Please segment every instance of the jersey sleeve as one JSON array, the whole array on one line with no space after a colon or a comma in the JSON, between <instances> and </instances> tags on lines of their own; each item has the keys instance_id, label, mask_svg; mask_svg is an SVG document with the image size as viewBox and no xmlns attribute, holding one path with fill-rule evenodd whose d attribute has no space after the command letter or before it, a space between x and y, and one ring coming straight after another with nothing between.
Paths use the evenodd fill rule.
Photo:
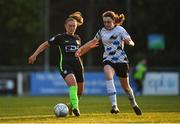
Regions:
<instances>
[{"instance_id":1,"label":"jersey sleeve","mask_svg":"<svg viewBox=\"0 0 180 124\"><path fill-rule=\"evenodd\" d=\"M48 40L48 43L51 45L59 45L61 43L59 42L61 38L61 34L57 34L59 35L54 36Z\"/></svg>"},{"instance_id":2,"label":"jersey sleeve","mask_svg":"<svg viewBox=\"0 0 180 124\"><path fill-rule=\"evenodd\" d=\"M96 34L94 38L95 39L99 39L100 41L102 37L101 34L101 30L99 30Z\"/></svg>"},{"instance_id":3,"label":"jersey sleeve","mask_svg":"<svg viewBox=\"0 0 180 124\"><path fill-rule=\"evenodd\" d=\"M76 41L79 46L81 46L81 39L79 35L76 35L77 41Z\"/></svg>"},{"instance_id":4,"label":"jersey sleeve","mask_svg":"<svg viewBox=\"0 0 180 124\"><path fill-rule=\"evenodd\" d=\"M121 30L121 34L122 40L130 38L130 36L126 30L122 27Z\"/></svg>"}]
</instances>

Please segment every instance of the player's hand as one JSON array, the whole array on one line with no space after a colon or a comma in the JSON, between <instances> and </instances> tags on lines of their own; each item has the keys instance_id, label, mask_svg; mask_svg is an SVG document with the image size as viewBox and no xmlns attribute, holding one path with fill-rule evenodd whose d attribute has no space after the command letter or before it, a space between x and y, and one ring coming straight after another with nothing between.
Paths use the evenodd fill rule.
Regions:
<instances>
[{"instance_id":1,"label":"player's hand","mask_svg":"<svg viewBox=\"0 0 180 124\"><path fill-rule=\"evenodd\" d=\"M75 53L76 58L77 57L80 57L81 55L81 50L79 48Z\"/></svg>"},{"instance_id":2,"label":"player's hand","mask_svg":"<svg viewBox=\"0 0 180 124\"><path fill-rule=\"evenodd\" d=\"M33 55L28 58L28 62L29 64L33 64L36 60L36 56L34 55Z\"/></svg>"}]
</instances>

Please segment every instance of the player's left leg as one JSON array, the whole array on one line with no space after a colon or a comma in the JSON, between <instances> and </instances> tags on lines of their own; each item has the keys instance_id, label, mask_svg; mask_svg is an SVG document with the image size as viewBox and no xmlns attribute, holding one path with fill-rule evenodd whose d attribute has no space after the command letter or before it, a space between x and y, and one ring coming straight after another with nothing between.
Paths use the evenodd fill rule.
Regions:
<instances>
[{"instance_id":1,"label":"player's left leg","mask_svg":"<svg viewBox=\"0 0 180 124\"><path fill-rule=\"evenodd\" d=\"M129 77L125 77L127 78L120 78L121 85L123 88L128 97L128 98L130 101L131 105L133 108L137 116L138 115L142 115L141 109L139 107L135 99L135 97L132 89L129 84Z\"/></svg>"},{"instance_id":2,"label":"player's left leg","mask_svg":"<svg viewBox=\"0 0 180 124\"><path fill-rule=\"evenodd\" d=\"M127 95L129 100L130 100L131 105L133 108L136 114L137 115L141 115L142 113L138 105L137 105L133 91L130 85L129 84L129 73L128 75L129 71L129 65L126 63L118 63L117 65L116 63L115 72L116 70L116 75L119 76L120 82L122 87Z\"/></svg>"}]
</instances>

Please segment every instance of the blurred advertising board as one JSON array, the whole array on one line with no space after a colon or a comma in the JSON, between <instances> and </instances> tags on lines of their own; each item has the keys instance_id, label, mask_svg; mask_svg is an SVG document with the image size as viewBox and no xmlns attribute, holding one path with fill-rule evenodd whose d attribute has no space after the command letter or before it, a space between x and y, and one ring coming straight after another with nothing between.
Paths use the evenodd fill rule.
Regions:
<instances>
[{"instance_id":1,"label":"blurred advertising board","mask_svg":"<svg viewBox=\"0 0 180 124\"><path fill-rule=\"evenodd\" d=\"M64 80L59 73L60 72L36 72L30 74L30 87L31 85L30 91L30 95L67 95L68 93L68 88ZM85 82L84 93L86 95L107 95L106 88L106 86L104 74L103 72L88 72L84 74L85 78ZM124 93L120 85L119 80L116 76L115 78L115 82L116 88L118 94L124 94Z\"/></svg>"},{"instance_id":2,"label":"blurred advertising board","mask_svg":"<svg viewBox=\"0 0 180 124\"><path fill-rule=\"evenodd\" d=\"M14 80L12 79L0 79L0 95L6 95L10 96L11 95L15 95L16 93L16 85Z\"/></svg>"},{"instance_id":3,"label":"blurred advertising board","mask_svg":"<svg viewBox=\"0 0 180 124\"><path fill-rule=\"evenodd\" d=\"M149 34L148 37L148 43L147 43L149 51L150 50L161 50L165 49L165 38L163 34Z\"/></svg>"},{"instance_id":4,"label":"blurred advertising board","mask_svg":"<svg viewBox=\"0 0 180 124\"><path fill-rule=\"evenodd\" d=\"M30 78L30 94L33 95L46 95L63 94L67 94L68 92L67 86L66 85L63 79L58 72L48 73L50 72L37 72L35 73L31 73Z\"/></svg>"},{"instance_id":5,"label":"blurred advertising board","mask_svg":"<svg viewBox=\"0 0 180 124\"><path fill-rule=\"evenodd\" d=\"M178 95L179 91L179 74L176 72L147 72L145 76L145 78L143 84L143 94L146 95Z\"/></svg>"}]
</instances>

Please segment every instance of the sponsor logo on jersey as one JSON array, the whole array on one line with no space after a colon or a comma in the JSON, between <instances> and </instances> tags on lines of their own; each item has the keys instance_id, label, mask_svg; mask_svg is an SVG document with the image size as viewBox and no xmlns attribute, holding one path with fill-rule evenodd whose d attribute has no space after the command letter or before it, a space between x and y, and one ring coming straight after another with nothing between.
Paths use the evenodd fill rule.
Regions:
<instances>
[{"instance_id":1,"label":"sponsor logo on jersey","mask_svg":"<svg viewBox=\"0 0 180 124\"><path fill-rule=\"evenodd\" d=\"M79 48L77 46L73 45L67 45L69 46L65 46L66 53L67 52L74 52Z\"/></svg>"}]
</instances>

